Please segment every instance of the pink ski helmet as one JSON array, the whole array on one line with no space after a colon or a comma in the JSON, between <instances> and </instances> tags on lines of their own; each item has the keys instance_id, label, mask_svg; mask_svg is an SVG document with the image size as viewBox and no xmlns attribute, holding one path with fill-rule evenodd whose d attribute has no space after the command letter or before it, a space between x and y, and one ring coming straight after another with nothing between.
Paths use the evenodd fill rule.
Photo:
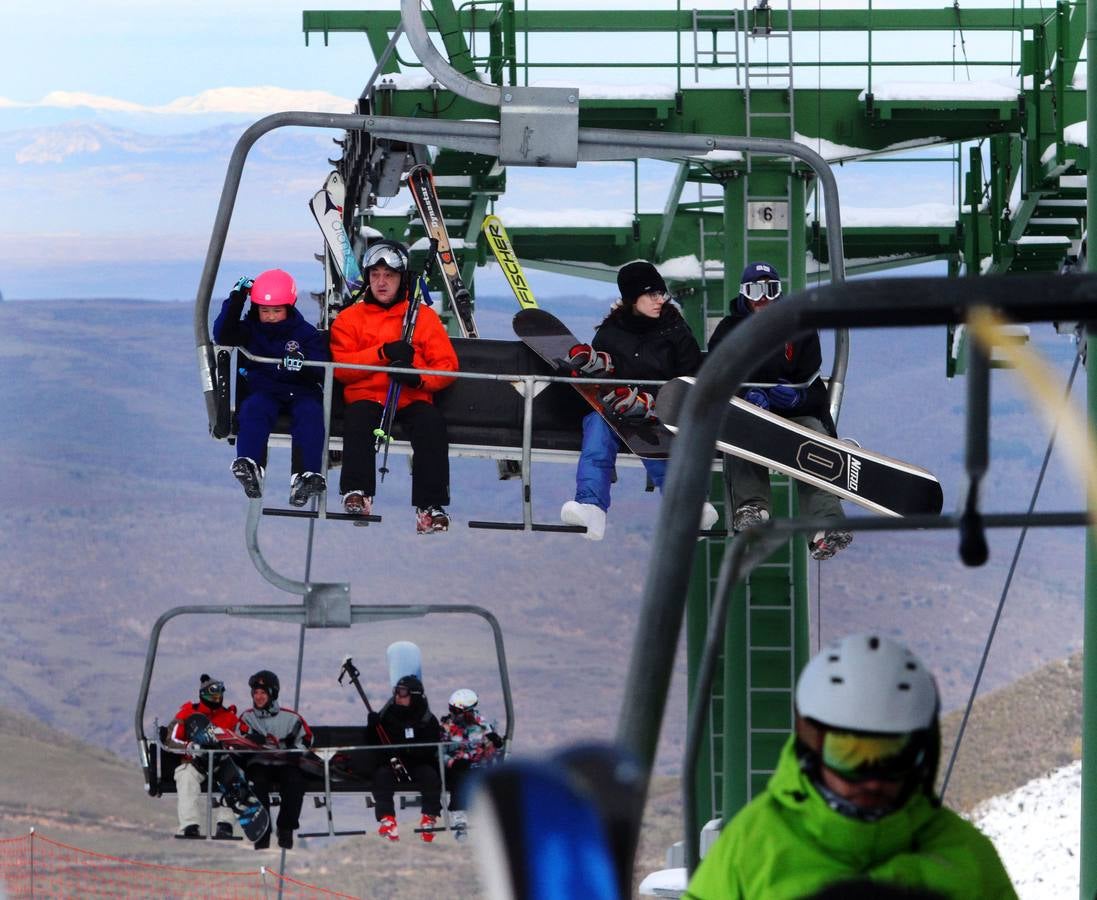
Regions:
<instances>
[{"instance_id":1,"label":"pink ski helmet","mask_svg":"<svg viewBox=\"0 0 1097 900\"><path fill-rule=\"evenodd\" d=\"M280 269L272 269L263 272L255 279L250 292L250 299L253 304L265 306L292 306L296 303L297 295L295 282L290 274Z\"/></svg>"}]
</instances>

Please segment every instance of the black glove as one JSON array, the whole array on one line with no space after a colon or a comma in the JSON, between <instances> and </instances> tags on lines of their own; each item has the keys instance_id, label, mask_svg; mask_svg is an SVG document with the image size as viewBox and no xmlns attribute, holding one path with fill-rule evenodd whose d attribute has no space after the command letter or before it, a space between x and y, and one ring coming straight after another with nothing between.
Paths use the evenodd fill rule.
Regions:
<instances>
[{"instance_id":1,"label":"black glove","mask_svg":"<svg viewBox=\"0 0 1097 900\"><path fill-rule=\"evenodd\" d=\"M494 732L489 732L486 736L486 740L492 744L496 748L503 748L504 742L501 736Z\"/></svg>"},{"instance_id":2,"label":"black glove","mask_svg":"<svg viewBox=\"0 0 1097 900\"><path fill-rule=\"evenodd\" d=\"M376 730L380 725L380 715L374 711L369 711L367 718L367 726Z\"/></svg>"},{"instance_id":3,"label":"black glove","mask_svg":"<svg viewBox=\"0 0 1097 900\"><path fill-rule=\"evenodd\" d=\"M390 760L390 765L396 777L397 781L411 781L411 777L403 763L399 758L394 756Z\"/></svg>"},{"instance_id":4,"label":"black glove","mask_svg":"<svg viewBox=\"0 0 1097 900\"><path fill-rule=\"evenodd\" d=\"M406 341L401 340L388 342L382 345L382 351L385 357L393 364L403 367L410 367L413 359L413 347Z\"/></svg>"},{"instance_id":5,"label":"black glove","mask_svg":"<svg viewBox=\"0 0 1097 900\"><path fill-rule=\"evenodd\" d=\"M306 358L302 352L298 351L292 351L287 353L283 358L281 367L288 371L295 372L300 372L303 368L302 364Z\"/></svg>"},{"instance_id":6,"label":"black glove","mask_svg":"<svg viewBox=\"0 0 1097 900\"><path fill-rule=\"evenodd\" d=\"M414 372L392 372L389 377L394 381L408 387L417 388L422 385L422 377L418 374Z\"/></svg>"}]
</instances>

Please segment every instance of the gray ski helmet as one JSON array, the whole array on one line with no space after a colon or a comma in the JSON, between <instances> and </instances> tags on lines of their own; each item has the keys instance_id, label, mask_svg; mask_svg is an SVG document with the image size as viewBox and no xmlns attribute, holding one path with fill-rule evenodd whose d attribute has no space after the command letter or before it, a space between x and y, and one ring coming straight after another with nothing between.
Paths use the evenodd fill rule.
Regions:
<instances>
[{"instance_id":1,"label":"gray ski helmet","mask_svg":"<svg viewBox=\"0 0 1097 900\"><path fill-rule=\"evenodd\" d=\"M858 634L845 637L831 644L810 660L799 677L796 690L797 714L835 729L891 734L899 734L927 729L934 725L938 712L938 692L932 675L907 648L886 638L870 634Z\"/></svg>"},{"instance_id":2,"label":"gray ski helmet","mask_svg":"<svg viewBox=\"0 0 1097 900\"><path fill-rule=\"evenodd\" d=\"M199 696L202 701L210 705L221 705L225 690L225 684L219 679L213 678L209 675L204 673L200 675L200 685Z\"/></svg>"},{"instance_id":3,"label":"gray ski helmet","mask_svg":"<svg viewBox=\"0 0 1097 900\"><path fill-rule=\"evenodd\" d=\"M380 240L370 245L363 256L362 269L366 271L379 264L383 264L392 269L403 273L407 271L409 262L408 252L404 245L398 242L389 240Z\"/></svg>"},{"instance_id":4,"label":"gray ski helmet","mask_svg":"<svg viewBox=\"0 0 1097 900\"><path fill-rule=\"evenodd\" d=\"M251 676L248 681L249 688L253 690L258 687L260 687L266 690L272 701L278 698L280 686L279 680L277 675L271 671L267 670L260 670Z\"/></svg>"}]
</instances>

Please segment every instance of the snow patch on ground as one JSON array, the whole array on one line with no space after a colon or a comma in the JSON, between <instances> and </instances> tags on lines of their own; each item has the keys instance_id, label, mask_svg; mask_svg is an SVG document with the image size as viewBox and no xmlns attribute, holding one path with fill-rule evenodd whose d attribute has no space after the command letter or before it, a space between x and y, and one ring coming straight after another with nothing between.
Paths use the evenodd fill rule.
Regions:
<instances>
[{"instance_id":1,"label":"snow patch on ground","mask_svg":"<svg viewBox=\"0 0 1097 900\"><path fill-rule=\"evenodd\" d=\"M1065 897L1078 896L1081 805L1081 762L1077 761L1004 795L993 798L975 808L970 818L994 843L1022 900L1058 900Z\"/></svg>"}]
</instances>

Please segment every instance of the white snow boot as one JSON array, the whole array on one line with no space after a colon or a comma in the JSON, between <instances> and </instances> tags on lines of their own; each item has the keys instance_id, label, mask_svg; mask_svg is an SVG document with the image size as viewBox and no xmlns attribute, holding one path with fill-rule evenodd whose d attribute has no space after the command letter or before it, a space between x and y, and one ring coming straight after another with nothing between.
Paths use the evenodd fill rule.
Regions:
<instances>
[{"instance_id":1,"label":"white snow boot","mask_svg":"<svg viewBox=\"0 0 1097 900\"><path fill-rule=\"evenodd\" d=\"M593 504L580 503L574 500L569 500L562 506L560 515L563 522L567 524L586 527L585 539L596 541L603 540L606 522L606 512Z\"/></svg>"}]
</instances>

